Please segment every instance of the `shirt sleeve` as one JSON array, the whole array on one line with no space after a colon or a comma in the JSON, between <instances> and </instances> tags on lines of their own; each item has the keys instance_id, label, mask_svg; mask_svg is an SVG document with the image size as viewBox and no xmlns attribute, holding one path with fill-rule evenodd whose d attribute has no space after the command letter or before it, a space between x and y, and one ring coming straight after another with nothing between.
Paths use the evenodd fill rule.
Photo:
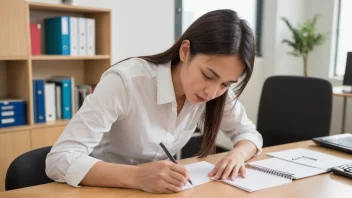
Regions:
<instances>
[{"instance_id":1,"label":"shirt sleeve","mask_svg":"<svg viewBox=\"0 0 352 198\"><path fill-rule=\"evenodd\" d=\"M72 186L77 187L93 165L100 160L89 156L89 155L99 143L105 133L110 131L112 125L116 120L121 119L128 110L128 93L126 87L126 80L123 80L123 76L119 73L107 70L104 74L95 89L94 92L86 97L82 106L70 121L56 143L52 148L46 159L46 173L48 177L58 182L65 182Z\"/></svg>"},{"instance_id":2,"label":"shirt sleeve","mask_svg":"<svg viewBox=\"0 0 352 198\"><path fill-rule=\"evenodd\" d=\"M256 126L248 118L244 108L240 102L236 101L234 93L229 89L227 98L224 109L222 121L220 125L220 129L225 135L231 139L234 145L238 142L242 140L248 140L254 143L257 148L258 152L255 154L257 155L261 153L263 144L263 140L261 134L256 130Z\"/></svg>"}]
</instances>

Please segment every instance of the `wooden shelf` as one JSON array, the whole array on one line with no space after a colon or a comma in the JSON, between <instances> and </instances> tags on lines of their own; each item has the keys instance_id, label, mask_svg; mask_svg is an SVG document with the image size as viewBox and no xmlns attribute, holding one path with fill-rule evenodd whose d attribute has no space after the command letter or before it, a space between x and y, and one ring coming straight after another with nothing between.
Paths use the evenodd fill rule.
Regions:
<instances>
[{"instance_id":1,"label":"wooden shelf","mask_svg":"<svg viewBox=\"0 0 352 198\"><path fill-rule=\"evenodd\" d=\"M32 129L41 128L52 127L59 126L63 126L67 125L70 120L65 120L60 119L53 121L44 123L36 124L35 123L32 127Z\"/></svg>"},{"instance_id":2,"label":"wooden shelf","mask_svg":"<svg viewBox=\"0 0 352 198\"><path fill-rule=\"evenodd\" d=\"M53 127L60 126L66 126L70 120L65 120L59 119L59 120L43 123L31 125L23 125L19 126L9 127L0 128L0 134L2 133L9 132L20 131L36 129L41 128Z\"/></svg>"},{"instance_id":3,"label":"wooden shelf","mask_svg":"<svg viewBox=\"0 0 352 198\"><path fill-rule=\"evenodd\" d=\"M110 59L110 55L104 55L86 56L76 56L52 55L34 55L36 56L31 56L31 59L34 60L97 60Z\"/></svg>"},{"instance_id":4,"label":"wooden shelf","mask_svg":"<svg viewBox=\"0 0 352 198\"><path fill-rule=\"evenodd\" d=\"M62 4L41 3L33 2L28 2L30 10L39 10L63 12L73 12L90 13L109 12L110 12L110 9L99 8L91 7L78 6Z\"/></svg>"},{"instance_id":5,"label":"wooden shelf","mask_svg":"<svg viewBox=\"0 0 352 198\"><path fill-rule=\"evenodd\" d=\"M31 126L29 125L22 125L20 126L8 127L0 128L0 134L3 133L9 132L20 131L30 130L31 128Z\"/></svg>"},{"instance_id":6,"label":"wooden shelf","mask_svg":"<svg viewBox=\"0 0 352 198\"><path fill-rule=\"evenodd\" d=\"M28 60L28 57L26 56L15 56L13 57L0 57L0 61L15 60Z\"/></svg>"}]
</instances>

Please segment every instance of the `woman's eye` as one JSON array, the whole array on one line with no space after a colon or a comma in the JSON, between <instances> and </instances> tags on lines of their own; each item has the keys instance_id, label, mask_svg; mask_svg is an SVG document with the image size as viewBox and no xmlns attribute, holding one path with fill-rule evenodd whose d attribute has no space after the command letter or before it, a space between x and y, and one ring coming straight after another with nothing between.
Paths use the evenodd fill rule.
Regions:
<instances>
[{"instance_id":1,"label":"woman's eye","mask_svg":"<svg viewBox=\"0 0 352 198\"><path fill-rule=\"evenodd\" d=\"M212 78L208 76L203 72L202 71L203 76L207 79L211 80Z\"/></svg>"},{"instance_id":2,"label":"woman's eye","mask_svg":"<svg viewBox=\"0 0 352 198\"><path fill-rule=\"evenodd\" d=\"M229 87L229 85L223 83L222 85L225 87Z\"/></svg>"}]
</instances>

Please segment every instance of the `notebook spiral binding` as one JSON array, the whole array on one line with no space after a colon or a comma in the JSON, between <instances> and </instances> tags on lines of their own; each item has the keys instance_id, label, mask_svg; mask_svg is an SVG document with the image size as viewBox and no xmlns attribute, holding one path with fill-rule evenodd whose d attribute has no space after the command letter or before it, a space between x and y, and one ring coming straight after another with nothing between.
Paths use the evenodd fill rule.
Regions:
<instances>
[{"instance_id":1,"label":"notebook spiral binding","mask_svg":"<svg viewBox=\"0 0 352 198\"><path fill-rule=\"evenodd\" d=\"M273 175L274 175L285 178L293 180L296 179L293 174L288 173L275 170L264 167L257 165L249 164L247 164L251 167L256 170L267 173Z\"/></svg>"}]
</instances>

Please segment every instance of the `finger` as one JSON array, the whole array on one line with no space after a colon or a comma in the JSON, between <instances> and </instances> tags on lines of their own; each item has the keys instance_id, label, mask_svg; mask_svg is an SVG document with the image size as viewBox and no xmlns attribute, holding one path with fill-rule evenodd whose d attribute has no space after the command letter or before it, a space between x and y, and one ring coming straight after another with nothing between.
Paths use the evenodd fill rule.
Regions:
<instances>
[{"instance_id":1,"label":"finger","mask_svg":"<svg viewBox=\"0 0 352 198\"><path fill-rule=\"evenodd\" d=\"M223 160L220 160L216 165L212 171L207 175L210 177L215 176L216 173L219 167L223 162Z\"/></svg>"},{"instance_id":2,"label":"finger","mask_svg":"<svg viewBox=\"0 0 352 198\"><path fill-rule=\"evenodd\" d=\"M210 177L214 176L217 171L219 166L217 164L212 171L208 173L209 178Z\"/></svg>"},{"instance_id":3,"label":"finger","mask_svg":"<svg viewBox=\"0 0 352 198\"><path fill-rule=\"evenodd\" d=\"M236 165L234 169L233 168L232 176L232 180L235 180L238 174L239 170L241 166L242 165Z\"/></svg>"},{"instance_id":4,"label":"finger","mask_svg":"<svg viewBox=\"0 0 352 198\"><path fill-rule=\"evenodd\" d=\"M183 186L186 184L187 180L184 176L174 171L171 171L170 174L170 178L175 181L172 182L171 180L169 181L168 179L168 182L174 184L174 185L182 187Z\"/></svg>"},{"instance_id":5,"label":"finger","mask_svg":"<svg viewBox=\"0 0 352 198\"><path fill-rule=\"evenodd\" d=\"M235 166L235 163L233 162L229 162L231 163L228 163L222 175L222 179L227 179L233 170Z\"/></svg>"},{"instance_id":6,"label":"finger","mask_svg":"<svg viewBox=\"0 0 352 198\"><path fill-rule=\"evenodd\" d=\"M171 165L170 163L170 169L181 174L182 175L187 178L188 175L185 167L181 165L172 163Z\"/></svg>"},{"instance_id":7,"label":"finger","mask_svg":"<svg viewBox=\"0 0 352 198\"><path fill-rule=\"evenodd\" d=\"M174 193L174 192L168 189L165 189L161 192L160 193L168 194L170 194Z\"/></svg>"},{"instance_id":8,"label":"finger","mask_svg":"<svg viewBox=\"0 0 352 198\"><path fill-rule=\"evenodd\" d=\"M215 176L213 177L216 179L222 178L221 177L227 165L227 162L223 162L219 167L217 171Z\"/></svg>"},{"instance_id":9,"label":"finger","mask_svg":"<svg viewBox=\"0 0 352 198\"><path fill-rule=\"evenodd\" d=\"M244 179L246 174L246 169L245 165L242 165L239 172L240 172L241 175Z\"/></svg>"},{"instance_id":10,"label":"finger","mask_svg":"<svg viewBox=\"0 0 352 198\"><path fill-rule=\"evenodd\" d=\"M182 188L169 183L164 182L166 183L164 184L166 192L167 190L173 192L174 193L175 192L179 192L183 189Z\"/></svg>"}]
</instances>

